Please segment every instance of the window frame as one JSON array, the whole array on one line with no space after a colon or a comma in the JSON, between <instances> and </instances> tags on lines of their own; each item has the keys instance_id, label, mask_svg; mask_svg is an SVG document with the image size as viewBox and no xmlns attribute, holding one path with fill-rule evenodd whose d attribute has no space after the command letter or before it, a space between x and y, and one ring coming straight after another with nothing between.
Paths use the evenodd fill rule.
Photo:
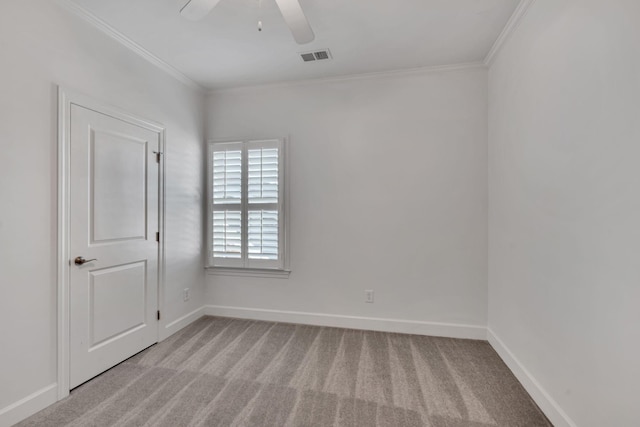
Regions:
<instances>
[{"instance_id":1,"label":"window frame","mask_svg":"<svg viewBox=\"0 0 640 427\"><path fill-rule=\"evenodd\" d=\"M273 277L288 277L289 272L288 239L288 189L286 153L286 138L235 138L222 140L209 140L207 146L207 192L206 196L207 210L206 268L211 274L228 275L237 275ZM253 204L248 202L248 152L252 149L278 147L278 203ZM226 151L238 147L241 151L241 200L239 204L218 204L214 207L213 190L213 154L218 151ZM278 260L268 260L250 259L248 251L248 214L250 210L258 210L263 209L271 210L277 206L278 216ZM241 259L234 259L214 258L213 247L213 214L215 210L233 210L235 206L241 213ZM262 209L259 205L266 205Z\"/></svg>"}]
</instances>

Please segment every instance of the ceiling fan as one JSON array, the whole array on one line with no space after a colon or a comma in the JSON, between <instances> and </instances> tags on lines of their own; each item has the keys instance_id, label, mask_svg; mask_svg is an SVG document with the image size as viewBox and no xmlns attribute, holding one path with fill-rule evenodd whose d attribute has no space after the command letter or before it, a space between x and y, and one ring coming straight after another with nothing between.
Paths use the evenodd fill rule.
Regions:
<instances>
[{"instance_id":1,"label":"ceiling fan","mask_svg":"<svg viewBox=\"0 0 640 427\"><path fill-rule=\"evenodd\" d=\"M290 29L297 44L305 44L314 40L315 36L301 7L298 0L275 0L281 12L286 23ZM220 0L189 0L181 7L180 14L186 18L195 21L203 18L218 4Z\"/></svg>"}]
</instances>

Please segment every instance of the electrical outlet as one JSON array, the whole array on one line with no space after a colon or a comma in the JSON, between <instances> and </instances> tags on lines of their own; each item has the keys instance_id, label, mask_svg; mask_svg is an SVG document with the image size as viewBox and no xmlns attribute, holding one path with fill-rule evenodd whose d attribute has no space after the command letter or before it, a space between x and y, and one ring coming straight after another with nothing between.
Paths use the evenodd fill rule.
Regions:
<instances>
[{"instance_id":1,"label":"electrical outlet","mask_svg":"<svg viewBox=\"0 0 640 427\"><path fill-rule=\"evenodd\" d=\"M365 290L365 302L368 303L373 303L374 301L374 291L372 290Z\"/></svg>"},{"instance_id":2,"label":"electrical outlet","mask_svg":"<svg viewBox=\"0 0 640 427\"><path fill-rule=\"evenodd\" d=\"M190 297L190 290L189 288L185 288L183 291L183 300L184 302L189 301Z\"/></svg>"}]
</instances>

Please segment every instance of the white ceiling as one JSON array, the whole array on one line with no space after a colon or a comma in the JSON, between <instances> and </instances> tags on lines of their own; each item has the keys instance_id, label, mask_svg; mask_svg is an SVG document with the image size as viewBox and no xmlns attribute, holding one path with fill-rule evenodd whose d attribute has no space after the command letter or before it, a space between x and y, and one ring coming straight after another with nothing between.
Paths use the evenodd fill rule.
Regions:
<instances>
[{"instance_id":1,"label":"white ceiling","mask_svg":"<svg viewBox=\"0 0 640 427\"><path fill-rule=\"evenodd\" d=\"M436 66L477 62L483 60L517 6L520 0L299 0L317 37L307 45L296 44L287 28L274 0L222 0L206 18L198 22L188 21L179 15L179 0L72 0L76 5L96 16L127 37L206 88L218 88ZM298 53L329 48L334 58L329 61L303 63ZM256 31L259 18L263 23L263 32Z\"/></svg>"}]
</instances>

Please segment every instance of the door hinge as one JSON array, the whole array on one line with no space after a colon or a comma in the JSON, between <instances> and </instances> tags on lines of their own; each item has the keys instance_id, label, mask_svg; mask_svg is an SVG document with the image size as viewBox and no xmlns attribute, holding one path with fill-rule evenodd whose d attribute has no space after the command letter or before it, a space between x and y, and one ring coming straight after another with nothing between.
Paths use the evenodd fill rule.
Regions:
<instances>
[{"instance_id":1,"label":"door hinge","mask_svg":"<svg viewBox=\"0 0 640 427\"><path fill-rule=\"evenodd\" d=\"M159 309L157 312L157 320L160 320L161 319L161 315Z\"/></svg>"},{"instance_id":2,"label":"door hinge","mask_svg":"<svg viewBox=\"0 0 640 427\"><path fill-rule=\"evenodd\" d=\"M160 233L158 232L156 232L156 242L159 242L160 240Z\"/></svg>"},{"instance_id":3,"label":"door hinge","mask_svg":"<svg viewBox=\"0 0 640 427\"><path fill-rule=\"evenodd\" d=\"M160 163L161 155L164 153L160 152L154 151L153 152L156 156L156 162L159 163Z\"/></svg>"}]
</instances>

